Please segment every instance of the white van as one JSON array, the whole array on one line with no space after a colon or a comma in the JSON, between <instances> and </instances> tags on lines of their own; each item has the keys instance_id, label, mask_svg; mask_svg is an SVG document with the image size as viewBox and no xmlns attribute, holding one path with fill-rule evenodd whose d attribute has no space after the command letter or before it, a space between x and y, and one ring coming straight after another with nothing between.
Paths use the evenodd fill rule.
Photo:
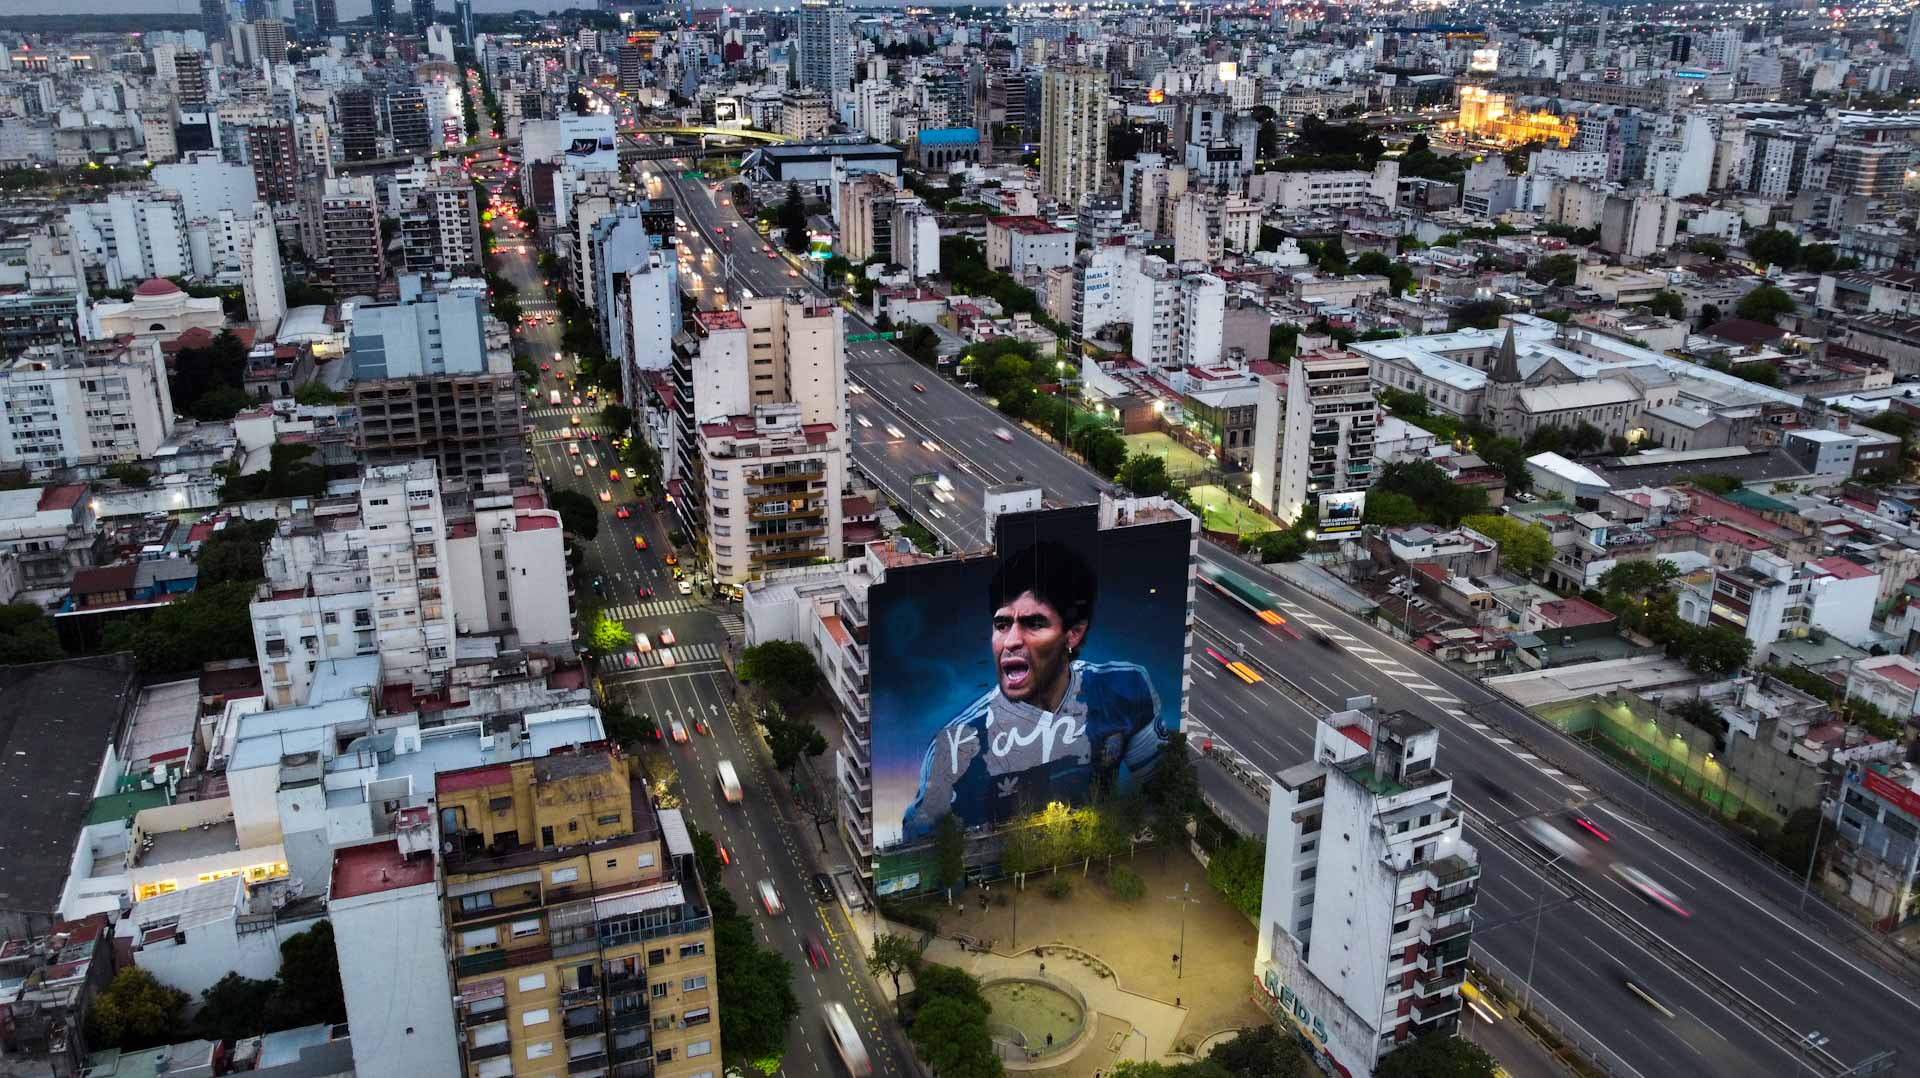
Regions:
<instances>
[{"instance_id":1,"label":"white van","mask_svg":"<svg viewBox=\"0 0 1920 1078\"><path fill-rule=\"evenodd\" d=\"M634 636L634 643L636 650L640 653L646 653L652 651L652 644L646 633L636 633Z\"/></svg>"},{"instance_id":2,"label":"white van","mask_svg":"<svg viewBox=\"0 0 1920 1078\"><path fill-rule=\"evenodd\" d=\"M726 801L739 804L743 799L743 790L731 760L721 759L716 766L720 788Z\"/></svg>"}]
</instances>

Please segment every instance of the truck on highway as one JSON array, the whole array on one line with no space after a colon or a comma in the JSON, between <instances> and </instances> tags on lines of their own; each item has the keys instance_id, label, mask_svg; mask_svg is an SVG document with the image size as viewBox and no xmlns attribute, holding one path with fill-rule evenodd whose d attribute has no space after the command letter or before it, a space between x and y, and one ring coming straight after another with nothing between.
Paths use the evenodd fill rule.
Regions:
<instances>
[{"instance_id":1,"label":"truck on highway","mask_svg":"<svg viewBox=\"0 0 1920 1078\"><path fill-rule=\"evenodd\" d=\"M733 764L729 760L723 759L718 762L717 769L719 784L725 800L730 803L740 803L743 799L743 790Z\"/></svg>"}]
</instances>

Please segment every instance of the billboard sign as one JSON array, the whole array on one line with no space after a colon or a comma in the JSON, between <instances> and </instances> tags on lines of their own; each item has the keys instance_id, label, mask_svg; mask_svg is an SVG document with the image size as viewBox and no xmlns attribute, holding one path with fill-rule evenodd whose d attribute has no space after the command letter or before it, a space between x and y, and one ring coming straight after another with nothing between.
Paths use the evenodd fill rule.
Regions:
<instances>
[{"instance_id":1,"label":"billboard sign","mask_svg":"<svg viewBox=\"0 0 1920 1078\"><path fill-rule=\"evenodd\" d=\"M1003 827L1059 803L1078 808L1136 787L1153 769L1169 737L1182 727L1193 521L1185 515L1101 529L1098 506L1006 513L995 519L995 550L987 554L892 567L869 591L872 755L872 826L877 894L902 889L895 880L922 869L923 850L943 816L954 815L967 830Z\"/></svg>"},{"instance_id":2,"label":"billboard sign","mask_svg":"<svg viewBox=\"0 0 1920 1078\"><path fill-rule=\"evenodd\" d=\"M1866 790L1914 818L1920 818L1920 794L1897 783L1870 767L1861 768L1861 783Z\"/></svg>"},{"instance_id":3,"label":"billboard sign","mask_svg":"<svg viewBox=\"0 0 1920 1078\"><path fill-rule=\"evenodd\" d=\"M1361 530L1365 507L1366 491L1355 491L1323 493L1320 497L1319 513L1316 531L1319 538L1336 538L1357 533Z\"/></svg>"}]
</instances>

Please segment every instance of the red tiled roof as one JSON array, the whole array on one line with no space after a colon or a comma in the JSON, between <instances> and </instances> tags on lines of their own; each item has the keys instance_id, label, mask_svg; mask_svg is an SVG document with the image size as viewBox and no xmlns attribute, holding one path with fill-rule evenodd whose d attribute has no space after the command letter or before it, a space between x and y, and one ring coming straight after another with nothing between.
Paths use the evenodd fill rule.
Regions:
<instances>
[{"instance_id":1,"label":"red tiled roof","mask_svg":"<svg viewBox=\"0 0 1920 1078\"><path fill-rule=\"evenodd\" d=\"M41 512L58 511L72 509L84 498L88 488L85 484L61 484L42 488L36 509Z\"/></svg>"},{"instance_id":2,"label":"red tiled roof","mask_svg":"<svg viewBox=\"0 0 1920 1078\"><path fill-rule=\"evenodd\" d=\"M71 591L76 595L128 590L135 586L138 568L135 563L123 563L115 565L79 570L74 573Z\"/></svg>"},{"instance_id":3,"label":"red tiled roof","mask_svg":"<svg viewBox=\"0 0 1920 1078\"><path fill-rule=\"evenodd\" d=\"M182 291L175 283L161 277L147 279L134 290L134 296L155 297L173 295Z\"/></svg>"},{"instance_id":4,"label":"red tiled roof","mask_svg":"<svg viewBox=\"0 0 1920 1078\"><path fill-rule=\"evenodd\" d=\"M1578 596L1574 596L1562 600L1540 604L1535 608L1542 618L1561 628L1611 623L1616 617L1608 611Z\"/></svg>"},{"instance_id":5,"label":"red tiled roof","mask_svg":"<svg viewBox=\"0 0 1920 1078\"><path fill-rule=\"evenodd\" d=\"M496 764L443 772L436 775L435 782L436 792L441 794L511 782L511 769L508 765Z\"/></svg>"},{"instance_id":6,"label":"red tiled roof","mask_svg":"<svg viewBox=\"0 0 1920 1078\"><path fill-rule=\"evenodd\" d=\"M842 498L842 518L850 519L874 515L875 509L871 500L864 496L850 496Z\"/></svg>"},{"instance_id":7,"label":"red tiled roof","mask_svg":"<svg viewBox=\"0 0 1920 1078\"><path fill-rule=\"evenodd\" d=\"M561 526L556 514L550 515L543 512L538 514L532 513L517 514L515 518L515 532L527 532L538 530L556 529Z\"/></svg>"},{"instance_id":8,"label":"red tiled roof","mask_svg":"<svg viewBox=\"0 0 1920 1078\"><path fill-rule=\"evenodd\" d=\"M1059 228L1036 216L1002 216L988 219L992 226L1029 235L1066 235L1066 230Z\"/></svg>"},{"instance_id":9,"label":"red tiled roof","mask_svg":"<svg viewBox=\"0 0 1920 1078\"><path fill-rule=\"evenodd\" d=\"M1841 580L1854 580L1870 578L1879 575L1873 571L1847 558L1836 555L1814 561L1808 563Z\"/></svg>"},{"instance_id":10,"label":"red tiled roof","mask_svg":"<svg viewBox=\"0 0 1920 1078\"><path fill-rule=\"evenodd\" d=\"M336 901L399 888L431 883L435 876L435 860L429 851L409 857L401 855L396 839L382 842L337 848L334 854L329 898Z\"/></svg>"}]
</instances>

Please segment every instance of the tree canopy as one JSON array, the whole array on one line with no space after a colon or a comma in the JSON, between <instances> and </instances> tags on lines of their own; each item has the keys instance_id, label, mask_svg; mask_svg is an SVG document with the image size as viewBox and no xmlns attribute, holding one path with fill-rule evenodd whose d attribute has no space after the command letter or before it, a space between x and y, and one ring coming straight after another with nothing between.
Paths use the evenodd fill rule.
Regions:
<instances>
[{"instance_id":1,"label":"tree canopy","mask_svg":"<svg viewBox=\"0 0 1920 1078\"><path fill-rule=\"evenodd\" d=\"M592 499L578 491L563 488L554 490L549 497L549 504L559 515L562 527L565 532L591 543L597 536L600 524L598 509Z\"/></svg>"},{"instance_id":2,"label":"tree canopy","mask_svg":"<svg viewBox=\"0 0 1920 1078\"><path fill-rule=\"evenodd\" d=\"M753 685L784 706L790 706L808 697L819 684L821 675L812 655L804 645L791 641L773 640L747 648L742 652L736 674L742 683Z\"/></svg>"},{"instance_id":3,"label":"tree canopy","mask_svg":"<svg viewBox=\"0 0 1920 1078\"><path fill-rule=\"evenodd\" d=\"M118 970L106 988L97 994L86 1016L88 1042L94 1048L116 1047L130 1051L171 1042L178 1030L180 1016L189 1000L187 993L161 984L146 970L133 965Z\"/></svg>"},{"instance_id":4,"label":"tree canopy","mask_svg":"<svg viewBox=\"0 0 1920 1078\"><path fill-rule=\"evenodd\" d=\"M1770 283L1764 283L1750 291L1740 299L1735 309L1736 317L1775 324L1779 316L1791 313L1795 310L1795 302L1789 294L1777 286Z\"/></svg>"},{"instance_id":5,"label":"tree canopy","mask_svg":"<svg viewBox=\"0 0 1920 1078\"><path fill-rule=\"evenodd\" d=\"M1461 523L1493 540L1498 547L1502 566L1524 576L1531 576L1543 569L1552 561L1554 550L1550 534L1542 525L1527 523L1505 515L1484 514L1467 517Z\"/></svg>"},{"instance_id":6,"label":"tree canopy","mask_svg":"<svg viewBox=\"0 0 1920 1078\"><path fill-rule=\"evenodd\" d=\"M54 661L65 657L52 620L39 606L27 603L0 604L0 666Z\"/></svg>"},{"instance_id":7,"label":"tree canopy","mask_svg":"<svg viewBox=\"0 0 1920 1078\"><path fill-rule=\"evenodd\" d=\"M1401 1046L1381 1060L1374 1068L1374 1078L1492 1078L1496 1073L1496 1060L1478 1045L1450 1034L1434 1033L1419 1037Z\"/></svg>"},{"instance_id":8,"label":"tree canopy","mask_svg":"<svg viewBox=\"0 0 1920 1078\"><path fill-rule=\"evenodd\" d=\"M255 656L250 610L255 585L237 580L197 589L153 610L128 616L105 627L102 636L103 651L133 651L143 672L154 674L180 674L196 672L207 662Z\"/></svg>"}]
</instances>

